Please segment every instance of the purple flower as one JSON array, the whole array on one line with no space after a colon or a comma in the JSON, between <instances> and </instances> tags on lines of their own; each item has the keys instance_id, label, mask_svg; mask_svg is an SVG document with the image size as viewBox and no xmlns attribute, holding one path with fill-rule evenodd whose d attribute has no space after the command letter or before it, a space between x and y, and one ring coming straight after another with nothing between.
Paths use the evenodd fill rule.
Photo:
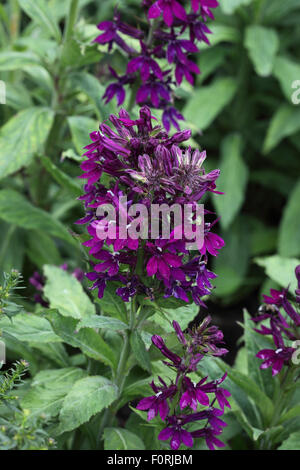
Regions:
<instances>
[{"instance_id":1,"label":"purple flower","mask_svg":"<svg viewBox=\"0 0 300 470\"><path fill-rule=\"evenodd\" d=\"M296 348L287 347L283 347L276 350L270 349L264 349L255 355L264 361L259 368L264 369L272 367L272 375L274 376L278 374L281 370L284 364L288 364Z\"/></svg>"},{"instance_id":2,"label":"purple flower","mask_svg":"<svg viewBox=\"0 0 300 470\"><path fill-rule=\"evenodd\" d=\"M131 48L126 43L118 33L120 32L131 37L139 39L143 38L143 33L139 30L130 26L127 24L120 21L120 14L116 13L113 21L104 21L97 25L99 30L104 31L101 35L97 36L94 41L100 44L109 44L109 50L111 49L114 42L120 46L123 50L129 54L136 52Z\"/></svg>"},{"instance_id":3,"label":"purple flower","mask_svg":"<svg viewBox=\"0 0 300 470\"><path fill-rule=\"evenodd\" d=\"M132 81L128 75L120 76L117 74L115 70L111 67L109 67L111 74L117 81L108 85L102 98L105 100L105 104L106 104L112 100L115 95L117 98L117 105L120 106L122 105L125 99L126 94L124 86Z\"/></svg>"},{"instance_id":4,"label":"purple flower","mask_svg":"<svg viewBox=\"0 0 300 470\"><path fill-rule=\"evenodd\" d=\"M178 120L184 120L184 118L182 114L172 106L169 106L164 109L162 117L162 121L165 128L168 133L170 129L172 124L179 132L180 128L180 127L177 121Z\"/></svg>"},{"instance_id":5,"label":"purple flower","mask_svg":"<svg viewBox=\"0 0 300 470\"><path fill-rule=\"evenodd\" d=\"M183 409L188 406L195 411L197 410L198 402L204 406L209 406L209 399L206 393L194 384L188 377L184 377L183 383L183 387L185 391L181 397L180 401L180 405L181 409Z\"/></svg>"},{"instance_id":6,"label":"purple flower","mask_svg":"<svg viewBox=\"0 0 300 470\"><path fill-rule=\"evenodd\" d=\"M159 108L161 100L169 102L171 98L169 91L166 85L162 82L158 81L152 76L150 76L150 79L138 89L136 98L138 103L145 103L150 102L154 107Z\"/></svg>"},{"instance_id":7,"label":"purple flower","mask_svg":"<svg viewBox=\"0 0 300 470\"><path fill-rule=\"evenodd\" d=\"M162 420L165 421L166 418L169 412L169 406L167 400L175 395L177 391L176 385L172 385L168 387L164 381L159 376L159 379L163 386L156 386L153 381L150 385L155 393L155 395L143 399L137 404L137 409L142 410L148 410L148 414L147 419L151 420L159 413Z\"/></svg>"},{"instance_id":8,"label":"purple flower","mask_svg":"<svg viewBox=\"0 0 300 470\"><path fill-rule=\"evenodd\" d=\"M150 76L150 72L152 71L153 75L160 80L164 79L163 78L163 74L158 64L151 56L151 52L149 52L145 44L141 42L142 55L138 56L134 58L128 63L127 68L127 74L132 74L139 70L140 70L141 77L143 82L147 82Z\"/></svg>"},{"instance_id":9,"label":"purple flower","mask_svg":"<svg viewBox=\"0 0 300 470\"><path fill-rule=\"evenodd\" d=\"M152 255L148 262L146 267L148 276L152 276L159 272L163 278L169 279L171 271L170 267L177 268L181 266L182 264L181 258L178 255L172 254L166 251L168 249L168 245L164 248L161 247L149 242L146 243L147 248L152 254Z\"/></svg>"},{"instance_id":10,"label":"purple flower","mask_svg":"<svg viewBox=\"0 0 300 470\"><path fill-rule=\"evenodd\" d=\"M159 17L163 12L163 19L167 26L171 27L174 20L174 16L182 20L186 20L186 12L184 8L178 1L174 0L157 0L150 8L148 12L148 18L153 19Z\"/></svg>"},{"instance_id":11,"label":"purple flower","mask_svg":"<svg viewBox=\"0 0 300 470\"><path fill-rule=\"evenodd\" d=\"M217 438L215 437L223 432L221 431L223 430L209 427L205 427L205 428L195 431L192 432L192 437L197 438L204 438L209 449L211 450L215 450L215 446L220 448L225 447L225 444Z\"/></svg>"},{"instance_id":12,"label":"purple flower","mask_svg":"<svg viewBox=\"0 0 300 470\"><path fill-rule=\"evenodd\" d=\"M217 400L223 412L225 407L231 408L230 404L227 399L227 398L231 396L230 392L224 388L219 386L226 378L227 377L227 373L226 373L219 379L215 380L215 381L204 384L206 380L206 378L201 380L196 386L197 389L200 390L205 393L214 393Z\"/></svg>"},{"instance_id":13,"label":"purple flower","mask_svg":"<svg viewBox=\"0 0 300 470\"><path fill-rule=\"evenodd\" d=\"M193 447L193 439L191 433L183 429L182 425L185 420L180 417L174 416L168 417L168 426L161 431L158 436L158 440L167 440L171 439L170 444L172 450L176 450L180 447L181 443L188 447Z\"/></svg>"}]
</instances>

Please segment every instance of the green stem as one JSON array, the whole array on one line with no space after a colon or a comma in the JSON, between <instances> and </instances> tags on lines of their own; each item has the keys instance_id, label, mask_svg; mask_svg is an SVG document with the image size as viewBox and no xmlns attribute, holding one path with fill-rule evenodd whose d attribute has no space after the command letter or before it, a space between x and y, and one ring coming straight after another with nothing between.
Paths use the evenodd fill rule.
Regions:
<instances>
[{"instance_id":1,"label":"green stem","mask_svg":"<svg viewBox=\"0 0 300 470\"><path fill-rule=\"evenodd\" d=\"M100 425L98 436L98 441L100 445L105 427L111 424L115 416L118 409L118 404L123 391L126 377L126 369L128 361L130 354L130 335L135 326L137 307L136 299L134 296L131 301L130 311L129 316L129 330L124 331L124 339L122 348L116 373L114 382L118 389L118 395L117 400L113 402L111 406L105 410Z\"/></svg>"},{"instance_id":2,"label":"green stem","mask_svg":"<svg viewBox=\"0 0 300 470\"><path fill-rule=\"evenodd\" d=\"M74 27L77 17L78 14L79 0L72 0L70 6L69 12L64 32L64 38L63 40L65 44L72 36L73 31Z\"/></svg>"}]
</instances>

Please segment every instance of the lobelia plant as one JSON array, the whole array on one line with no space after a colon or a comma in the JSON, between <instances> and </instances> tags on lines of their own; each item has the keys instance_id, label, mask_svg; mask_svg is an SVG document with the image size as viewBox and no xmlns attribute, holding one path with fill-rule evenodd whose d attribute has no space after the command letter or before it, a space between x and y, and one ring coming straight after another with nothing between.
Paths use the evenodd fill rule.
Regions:
<instances>
[{"instance_id":1,"label":"lobelia plant","mask_svg":"<svg viewBox=\"0 0 300 470\"><path fill-rule=\"evenodd\" d=\"M206 173L202 165L207 153L177 146L190 138L190 131L181 131L171 137L158 125L152 126L153 117L150 108L143 106L140 111L140 118L133 121L125 110L121 110L118 116L109 116L115 131L105 123L101 124L99 131L91 134L92 143L86 147L86 160L81 164L86 182L84 195L79 198L85 202L86 216L76 223L88 225L87 229L91 238L82 244L90 250L92 270L86 275L93 284L92 289L97 289L99 299L103 298L106 288L114 286L115 295L120 296L124 302L131 302L128 321L129 329L125 333L115 382L118 388L118 401L122 396L124 377L131 350L139 356L145 347L140 335L145 321L159 309L163 315L165 310L157 305L161 299L173 297L179 301L206 307L202 297L209 295L212 288L211 280L217 276L207 269L208 255L216 256L225 243L212 229L216 220L211 223L202 221L204 234L201 242L197 239L195 230L186 234L183 221L169 219L169 236L165 236L163 212L159 212L156 220L151 216L151 228L144 216L136 218L136 206L139 213L157 206L171 208L177 203L182 210L189 205L191 225L194 229L202 222L196 218L198 205L207 192L217 193L215 182L219 175L219 169ZM176 450L182 442L190 448L193 444L193 437L204 437L211 449L214 444L223 446L214 435L219 435L224 424L218 417L224 411L224 397L231 395L224 389L218 389L218 384L225 380L225 375L217 382L204 385L205 379L195 385L186 375L196 370L196 366L205 354L222 355L228 351L217 346L224 336L216 327L208 327L209 316L200 327L191 332L187 341L177 321L172 323L185 351L182 358L168 349L160 336L154 335L151 342L171 361L170 366L178 370L175 382L169 386L159 377L162 386L151 385L157 396L141 400L138 409L149 409L148 418L153 418L159 409L161 418L167 421L168 427L159 434L159 440L171 438L171 447ZM182 409L190 407L197 411L197 397L200 404L208 406L209 401L203 390L217 395L208 409L192 414L178 414L177 405ZM207 425L191 434L182 425L207 418ZM107 218L108 203L118 217L116 221ZM154 238L152 229L154 223L163 227ZM101 426L100 436L109 418L107 413ZM137 232L123 233L124 226L129 230L138 226ZM186 248L187 241L196 243L192 251ZM212 407L217 398L222 410ZM137 338L140 343L138 349L136 345ZM106 178L106 187L102 182ZM204 210L206 216L210 211ZM167 397L171 402L169 407Z\"/></svg>"},{"instance_id":2,"label":"lobelia plant","mask_svg":"<svg viewBox=\"0 0 300 470\"><path fill-rule=\"evenodd\" d=\"M180 130L178 121L185 119L174 104L177 89L184 77L192 86L194 82L194 74L201 73L197 64L189 56L198 52L197 42L210 43L207 35L212 33L206 24L208 18L215 19L211 10L218 6L217 0L192 0L187 12L186 7L176 0L160 0L153 2L149 0L143 0L142 4L146 13L146 20L138 18L141 23L141 28L136 28L122 21L119 13L116 11L112 21L105 21L98 24L98 29L103 31L94 41L101 45L108 45L108 54L115 45L127 55L128 61L125 74L120 75L109 65L110 72L115 81L108 85L103 96L107 104L115 96L119 107L124 103L128 86L131 91L131 105L135 102L139 105L147 105L153 108L162 110L162 122L166 130L170 130L171 125ZM128 43L128 37L135 39L134 44Z\"/></svg>"}]
</instances>

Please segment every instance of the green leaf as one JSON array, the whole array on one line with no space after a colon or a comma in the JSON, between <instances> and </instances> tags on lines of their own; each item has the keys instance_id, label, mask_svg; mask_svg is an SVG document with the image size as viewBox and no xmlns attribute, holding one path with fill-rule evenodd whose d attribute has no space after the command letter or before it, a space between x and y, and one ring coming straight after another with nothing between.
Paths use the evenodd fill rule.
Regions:
<instances>
[{"instance_id":1,"label":"green leaf","mask_svg":"<svg viewBox=\"0 0 300 470\"><path fill-rule=\"evenodd\" d=\"M47 234L40 231L30 230L26 230L27 245L26 252L31 261L40 268L47 263L51 262L57 265L62 264L62 260L58 249L54 241Z\"/></svg>"},{"instance_id":2,"label":"green leaf","mask_svg":"<svg viewBox=\"0 0 300 470\"><path fill-rule=\"evenodd\" d=\"M71 82L73 86L78 88L82 92L83 92L88 96L98 112L98 118L102 120L106 120L113 111L111 103L105 104L102 98L105 91L105 88L99 81L96 77L88 73L84 72L78 72L72 74L70 78Z\"/></svg>"},{"instance_id":3,"label":"green leaf","mask_svg":"<svg viewBox=\"0 0 300 470\"><path fill-rule=\"evenodd\" d=\"M220 113L226 105L230 103L237 89L237 83L235 79L229 77L215 80L211 85L205 86L193 92L193 99L189 100L183 111L186 121L193 124L193 128L201 131L206 129Z\"/></svg>"},{"instance_id":4,"label":"green leaf","mask_svg":"<svg viewBox=\"0 0 300 470\"><path fill-rule=\"evenodd\" d=\"M72 116L67 118L70 128L73 142L77 152L81 155L83 152L83 148L90 143L89 134L92 132L97 130L99 126L95 120L91 118L84 116Z\"/></svg>"},{"instance_id":5,"label":"green leaf","mask_svg":"<svg viewBox=\"0 0 300 470\"><path fill-rule=\"evenodd\" d=\"M43 151L43 148L53 123L54 118L54 114L51 109L42 107L32 107L18 113L13 117L1 128L0 135L0 176L1 178L15 172L24 166L28 165L36 153Z\"/></svg>"},{"instance_id":6,"label":"green leaf","mask_svg":"<svg viewBox=\"0 0 300 470\"><path fill-rule=\"evenodd\" d=\"M222 0L222 2L220 2L220 6L222 10L225 14L230 15L235 12L236 9L243 6L249 5L252 1L253 0Z\"/></svg>"},{"instance_id":7,"label":"green leaf","mask_svg":"<svg viewBox=\"0 0 300 470\"><path fill-rule=\"evenodd\" d=\"M50 158L42 155L39 155L40 159L45 169L49 172L57 183L62 187L67 189L72 196L77 197L82 194L82 190L80 186L76 181L76 179L72 178L53 163Z\"/></svg>"},{"instance_id":8,"label":"green leaf","mask_svg":"<svg viewBox=\"0 0 300 470\"><path fill-rule=\"evenodd\" d=\"M0 221L0 264L2 272L8 272L12 269L22 270L23 260L25 252L24 239L24 234L22 229L17 229L17 227L13 225L6 224L5 222ZM0 280L3 274L0 271Z\"/></svg>"},{"instance_id":9,"label":"green leaf","mask_svg":"<svg viewBox=\"0 0 300 470\"><path fill-rule=\"evenodd\" d=\"M216 45L223 42L236 43L240 42L241 36L239 30L235 27L227 25L214 22L210 24L210 29L212 33L209 38L210 42L210 45L204 44L201 46L204 48L208 48Z\"/></svg>"},{"instance_id":10,"label":"green leaf","mask_svg":"<svg viewBox=\"0 0 300 470\"><path fill-rule=\"evenodd\" d=\"M79 322L77 326L77 330L79 330L84 327L92 328L107 329L118 331L121 330L121 331L130 328L125 323L117 319L100 315L93 315L84 318Z\"/></svg>"},{"instance_id":11,"label":"green leaf","mask_svg":"<svg viewBox=\"0 0 300 470\"><path fill-rule=\"evenodd\" d=\"M99 376L90 376L77 381L72 388L64 400L60 415L60 420L59 433L73 430L89 420L94 415L110 405L117 397L117 387L106 378Z\"/></svg>"},{"instance_id":12,"label":"green leaf","mask_svg":"<svg viewBox=\"0 0 300 470\"><path fill-rule=\"evenodd\" d=\"M239 211L243 203L244 199L248 176L248 170L242 158L242 137L238 134L231 134L224 139L221 146L221 153L220 176L218 179L218 190L226 194L214 197L212 198L217 211L221 218L220 222L223 228L227 229L230 225Z\"/></svg>"},{"instance_id":13,"label":"green leaf","mask_svg":"<svg viewBox=\"0 0 300 470\"><path fill-rule=\"evenodd\" d=\"M216 287L215 294L224 301L225 301L224 297L231 295L244 283L249 264L250 252L250 236L248 220L245 216L239 215L234 221L232 225L226 231L222 232L222 236L226 242L225 246L221 249L219 256L213 260L213 271L218 273L218 277L212 281Z\"/></svg>"},{"instance_id":14,"label":"green leaf","mask_svg":"<svg viewBox=\"0 0 300 470\"><path fill-rule=\"evenodd\" d=\"M64 43L61 56L61 62L64 67L72 66L73 68L78 67L82 67L94 63L99 62L101 58L101 53L100 53L96 44L92 44L83 46L80 42L73 38Z\"/></svg>"},{"instance_id":15,"label":"green leaf","mask_svg":"<svg viewBox=\"0 0 300 470\"><path fill-rule=\"evenodd\" d=\"M151 392L150 382L151 380L149 376L148 378L136 381L125 387L122 393L122 396L118 405L119 408L123 406L131 400L147 396L152 393Z\"/></svg>"},{"instance_id":16,"label":"green leaf","mask_svg":"<svg viewBox=\"0 0 300 470\"><path fill-rule=\"evenodd\" d=\"M300 179L299 181L292 191L286 206L285 206L280 224L279 233L279 239L278 244L279 254L284 257L290 257L300 255L300 207L299 203L300 199Z\"/></svg>"},{"instance_id":17,"label":"green leaf","mask_svg":"<svg viewBox=\"0 0 300 470\"><path fill-rule=\"evenodd\" d=\"M294 134L300 130L300 109L296 107L291 105L283 104L278 109L273 116L270 123L265 140L263 146L263 153L266 154L270 152L274 148L285 138L290 136Z\"/></svg>"},{"instance_id":18,"label":"green leaf","mask_svg":"<svg viewBox=\"0 0 300 470\"><path fill-rule=\"evenodd\" d=\"M95 314L95 307L84 291L80 282L71 274L59 267L47 265L44 268L44 274L47 280L44 289L44 294L50 303L50 307L59 311L61 315L78 319Z\"/></svg>"},{"instance_id":19,"label":"green leaf","mask_svg":"<svg viewBox=\"0 0 300 470\"><path fill-rule=\"evenodd\" d=\"M15 51L5 51L0 53L0 71L10 71L23 69L25 67L29 67L39 65L41 65L41 61L37 55L31 52L27 52L25 51L21 52Z\"/></svg>"},{"instance_id":20,"label":"green leaf","mask_svg":"<svg viewBox=\"0 0 300 470\"><path fill-rule=\"evenodd\" d=\"M19 0L20 5L27 15L41 27L43 31L47 31L50 37L54 37L59 43L61 39L61 33L59 28L53 16L52 15L51 10L45 0Z\"/></svg>"},{"instance_id":21,"label":"green leaf","mask_svg":"<svg viewBox=\"0 0 300 470\"><path fill-rule=\"evenodd\" d=\"M290 409L280 417L280 423L284 423L284 422L294 418L298 418L299 420L300 414L300 404L298 404Z\"/></svg>"},{"instance_id":22,"label":"green leaf","mask_svg":"<svg viewBox=\"0 0 300 470\"><path fill-rule=\"evenodd\" d=\"M274 23L279 20L281 23L284 16L291 13L294 9L295 10L299 9L299 0L285 0L284 2L281 0L273 0L271 1L266 1L262 3L262 16L265 21L272 22ZM291 17L292 19L292 14Z\"/></svg>"},{"instance_id":23,"label":"green leaf","mask_svg":"<svg viewBox=\"0 0 300 470\"><path fill-rule=\"evenodd\" d=\"M274 407L272 402L270 398L260 389L256 382L253 381L250 377L245 374L243 374L236 370L232 369L228 370L227 368L228 377L242 390L254 401L255 405L259 408L261 413L266 419L268 422L272 416L274 411ZM224 372L226 369L226 364L224 364Z\"/></svg>"},{"instance_id":24,"label":"green leaf","mask_svg":"<svg viewBox=\"0 0 300 470\"><path fill-rule=\"evenodd\" d=\"M172 325L173 320L176 320L180 325L183 330L187 328L190 322L192 322L199 312L199 306L194 303L181 307L174 309L167 308L163 308L163 312L165 313L165 317L160 314L156 312L154 316L152 316L152 320L159 325L167 332L174 332L174 329Z\"/></svg>"},{"instance_id":25,"label":"green leaf","mask_svg":"<svg viewBox=\"0 0 300 470\"><path fill-rule=\"evenodd\" d=\"M0 219L23 228L28 229L40 230L63 240L67 241L73 245L77 246L77 243L72 238L64 226L60 222L55 219L48 213L30 204L22 195L11 189L4 189L0 191Z\"/></svg>"},{"instance_id":26,"label":"green leaf","mask_svg":"<svg viewBox=\"0 0 300 470\"><path fill-rule=\"evenodd\" d=\"M41 415L54 416L58 415L61 409L65 397L74 383L85 375L84 371L78 368L65 368L57 370L49 370L41 372L36 375L31 388L21 400L21 405L23 409L29 409L31 412L31 416Z\"/></svg>"},{"instance_id":27,"label":"green leaf","mask_svg":"<svg viewBox=\"0 0 300 470\"><path fill-rule=\"evenodd\" d=\"M259 258L255 258L255 262L266 270L266 274L275 282L279 284L282 287L287 288L290 284L289 290L293 295L297 285L297 281L294 274L296 266L300 265L300 260L293 258L286 258L275 255L269 257Z\"/></svg>"},{"instance_id":28,"label":"green leaf","mask_svg":"<svg viewBox=\"0 0 300 470\"><path fill-rule=\"evenodd\" d=\"M256 73L261 76L265 77L270 75L272 71L276 55L279 48L279 38L275 30L257 25L251 25L246 28L245 37L245 46L248 50L249 55L253 63Z\"/></svg>"},{"instance_id":29,"label":"green leaf","mask_svg":"<svg viewBox=\"0 0 300 470\"><path fill-rule=\"evenodd\" d=\"M104 450L145 450L144 444L140 438L135 434L125 429L121 428L106 428L104 431Z\"/></svg>"},{"instance_id":30,"label":"green leaf","mask_svg":"<svg viewBox=\"0 0 300 470\"><path fill-rule=\"evenodd\" d=\"M138 331L137 332L136 330L131 333L130 338L130 343L131 347L134 357L137 361L140 366L147 371L151 372L151 365L148 351L146 349L145 344L141 336Z\"/></svg>"},{"instance_id":31,"label":"green leaf","mask_svg":"<svg viewBox=\"0 0 300 470\"><path fill-rule=\"evenodd\" d=\"M292 96L295 90L291 87L294 81L299 79L300 75L300 65L283 56L280 56L276 58L273 71L274 76L277 78L281 86L283 92L287 99L291 104Z\"/></svg>"},{"instance_id":32,"label":"green leaf","mask_svg":"<svg viewBox=\"0 0 300 470\"><path fill-rule=\"evenodd\" d=\"M50 310L47 314L47 317L51 324L56 334L61 337L63 341L72 346L80 349L87 356L99 361L103 362L114 369L117 362L116 356L114 352L97 332L90 328L83 328L79 331L76 330L77 324L77 320L70 317L64 317L54 311Z\"/></svg>"},{"instance_id":33,"label":"green leaf","mask_svg":"<svg viewBox=\"0 0 300 470\"><path fill-rule=\"evenodd\" d=\"M102 311L112 316L116 316L122 321L127 322L127 314L126 305L122 299L116 293L117 286L112 283L108 283L104 291L104 296L100 299L99 298L95 299L100 306Z\"/></svg>"},{"instance_id":34,"label":"green leaf","mask_svg":"<svg viewBox=\"0 0 300 470\"><path fill-rule=\"evenodd\" d=\"M11 107L16 110L19 111L25 108L32 107L33 103L31 97L29 93L23 85L19 84L6 83L6 105Z\"/></svg>"},{"instance_id":35,"label":"green leaf","mask_svg":"<svg viewBox=\"0 0 300 470\"><path fill-rule=\"evenodd\" d=\"M300 450L300 432L296 432L296 433L291 434L281 445L278 449L279 450Z\"/></svg>"},{"instance_id":36,"label":"green leaf","mask_svg":"<svg viewBox=\"0 0 300 470\"><path fill-rule=\"evenodd\" d=\"M50 324L46 319L33 314L25 313L20 313L12 318L11 320L6 317L2 317L0 321L0 329L11 335L20 341L25 341L31 343L39 343L60 342L61 340L53 331Z\"/></svg>"}]
</instances>

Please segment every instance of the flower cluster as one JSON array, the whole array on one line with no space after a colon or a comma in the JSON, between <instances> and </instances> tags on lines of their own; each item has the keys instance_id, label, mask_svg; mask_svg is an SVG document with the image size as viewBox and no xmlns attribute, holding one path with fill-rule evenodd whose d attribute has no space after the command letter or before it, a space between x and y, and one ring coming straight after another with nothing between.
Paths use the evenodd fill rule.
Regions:
<instances>
[{"instance_id":1,"label":"flower cluster","mask_svg":"<svg viewBox=\"0 0 300 470\"><path fill-rule=\"evenodd\" d=\"M272 376L276 375L280 372L284 365L289 365L293 355L296 350L293 346L294 341L300 340L300 315L299 311L300 305L300 265L296 267L295 272L298 283L298 287L295 292L296 294L296 301L294 304L288 300L288 288L281 291L270 289L270 296L264 295L264 303L259 310L260 314L252 319L256 323L265 322L260 325L260 329L255 327L255 331L263 335L271 335L275 345L275 349L262 349L256 356L262 360L261 369L272 367ZM268 321L268 325L266 327L266 321Z\"/></svg>"},{"instance_id":2,"label":"flower cluster","mask_svg":"<svg viewBox=\"0 0 300 470\"><path fill-rule=\"evenodd\" d=\"M34 295L34 300L35 302L40 304L44 307L49 307L49 303L48 302L45 298L43 292L46 280L44 276L37 271L35 271L31 277L29 279L30 284L34 286L37 291ZM83 271L79 268L75 268L72 273L72 274L78 281L82 281L84 275ZM65 271L69 270L68 269L68 266L66 262L59 267Z\"/></svg>"},{"instance_id":3,"label":"flower cluster","mask_svg":"<svg viewBox=\"0 0 300 470\"><path fill-rule=\"evenodd\" d=\"M203 41L209 44L208 36L211 32L206 23L208 18L215 19L211 11L218 6L217 0L192 0L189 13L178 0L158 0L154 2L144 0L143 5L148 11L147 15L146 30L138 29L123 22L118 12L116 12L112 21L105 21L98 24L98 29L102 32L94 41L102 45L107 44L109 53L114 45L118 46L128 57L127 71L121 76L110 66L110 71L114 80L106 89L104 97L106 103L116 96L118 105L122 105L125 99L127 84L136 91L135 101L140 105L146 104L155 108L164 110L162 120L167 131L172 125L179 131L178 120L184 119L180 112L174 106L174 91L184 78L193 85L194 81L194 74L200 74L199 66L191 59L191 55L198 52L197 42ZM128 44L126 37L134 38L139 45L135 48Z\"/></svg>"},{"instance_id":4,"label":"flower cluster","mask_svg":"<svg viewBox=\"0 0 300 470\"><path fill-rule=\"evenodd\" d=\"M196 370L198 364L205 355L221 356L228 351L224 348L219 346L223 338L223 334L217 327L209 326L211 320L208 315L200 326L188 331L185 335L176 321L172 323L177 335L183 354L179 355L168 348L162 338L156 334L152 338L152 342L169 361L162 361L177 372L175 382L168 385L162 378L158 377L160 384L156 385L153 381L150 385L155 395L141 399L136 409L148 411L148 421L159 415L166 424L158 436L159 440L170 440L170 445L173 450L177 450L181 444L192 448L195 438L204 438L209 449L214 450L215 447L225 447L223 443L218 438L226 424L220 417L224 412L225 407L230 407L228 400L230 392L221 386L226 377L226 373L220 378L211 382L207 382L207 377L202 378L198 383L194 383L188 375ZM195 429L195 423L201 421L204 425L199 425L200 429ZM219 408L214 406L218 402Z\"/></svg>"},{"instance_id":5,"label":"flower cluster","mask_svg":"<svg viewBox=\"0 0 300 470\"><path fill-rule=\"evenodd\" d=\"M204 305L202 297L209 294L212 287L211 280L217 276L207 269L208 255L216 256L225 243L217 234L212 232L216 219L210 223L206 222L203 229L203 242L196 251L191 251L186 248L186 239L182 225L176 225L173 220L168 236L152 236L152 227L153 217L143 237L139 236L135 237L128 235L129 231L139 223L143 228L142 217L131 211L133 207L150 210L154 205L164 205L171 207L176 204L183 208L187 203L191 208L192 227L197 227L196 213L202 198L208 192L217 192L215 182L219 174L219 169L206 173L202 165L206 156L205 151L182 149L177 145L189 139L191 131L181 131L170 137L162 127L152 125L153 117L149 108L145 106L140 109L140 118L132 121L129 115L123 108L118 116L110 115L110 122L115 129L104 123L100 125L100 129L90 135L92 142L86 148L86 160L80 165L84 173L81 177L87 179L84 189L86 193L78 199L84 200L86 215L76 223L88 225L87 230L91 238L83 243L95 260L91 263L92 271L87 274L88 279L94 282L93 287L98 289L98 295L101 299L108 281L117 282L116 292L126 302L136 294L143 294L152 300L158 296L173 297L186 302L194 301L197 305ZM109 220L101 209L107 205L114 208L117 220ZM99 236L99 229L106 234L103 238ZM158 223L163 222L161 214ZM126 233L122 233L125 225Z\"/></svg>"}]
</instances>

